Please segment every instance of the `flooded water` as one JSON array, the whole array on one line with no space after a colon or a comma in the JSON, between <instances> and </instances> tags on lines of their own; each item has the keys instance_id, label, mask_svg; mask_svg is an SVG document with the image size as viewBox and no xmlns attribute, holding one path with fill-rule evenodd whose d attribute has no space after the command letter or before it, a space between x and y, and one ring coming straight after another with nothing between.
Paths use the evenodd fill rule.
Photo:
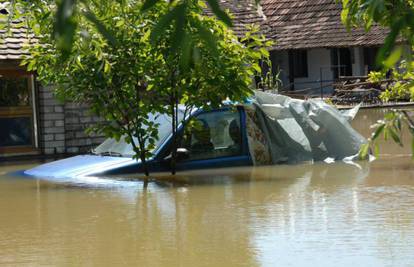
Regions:
<instances>
[{"instance_id":1,"label":"flooded water","mask_svg":"<svg viewBox=\"0 0 414 267\"><path fill-rule=\"evenodd\" d=\"M180 175L177 183L163 181L156 183L152 182L145 192L140 182L98 179L86 181L80 184L62 184L25 178L6 173L29 168L34 164L0 166L0 266L414 266L414 162L410 159L409 136L405 135L407 148L400 148L396 145L382 144L380 158L371 163L364 162L353 165L343 163L227 169L192 172ZM368 126L381 116L381 110L365 110L360 113L354 122L354 126L365 135L369 134Z\"/></svg>"}]
</instances>

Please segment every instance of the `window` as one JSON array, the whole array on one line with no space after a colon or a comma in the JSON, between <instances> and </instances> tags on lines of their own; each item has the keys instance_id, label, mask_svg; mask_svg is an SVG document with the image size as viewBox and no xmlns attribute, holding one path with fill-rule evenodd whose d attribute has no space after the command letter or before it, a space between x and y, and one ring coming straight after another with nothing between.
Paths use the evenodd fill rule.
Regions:
<instances>
[{"instance_id":1,"label":"window","mask_svg":"<svg viewBox=\"0 0 414 267\"><path fill-rule=\"evenodd\" d=\"M32 76L18 71L12 71L0 70L0 154L9 153L17 153L30 151L34 149L36 145L35 139L34 128L35 122L33 108L33 95Z\"/></svg>"},{"instance_id":2,"label":"window","mask_svg":"<svg viewBox=\"0 0 414 267\"><path fill-rule=\"evenodd\" d=\"M189 152L189 156L186 160L196 160L207 159L240 155L242 151L242 139L240 123L240 116L238 111L218 111L216 112L211 112L203 113L197 116L194 121L194 125L184 137L182 147L186 148Z\"/></svg>"},{"instance_id":3,"label":"window","mask_svg":"<svg viewBox=\"0 0 414 267\"><path fill-rule=\"evenodd\" d=\"M369 72L373 71L377 71L380 69L377 65L376 62L376 58L378 54L379 48L377 47L366 47L363 49L364 59L364 64L366 71L366 76Z\"/></svg>"},{"instance_id":4,"label":"window","mask_svg":"<svg viewBox=\"0 0 414 267\"><path fill-rule=\"evenodd\" d=\"M307 50L295 50L290 53L290 61L293 66L293 74L294 78L304 78L308 77L308 69L307 54Z\"/></svg>"},{"instance_id":5,"label":"window","mask_svg":"<svg viewBox=\"0 0 414 267\"><path fill-rule=\"evenodd\" d=\"M353 49L347 48L335 48L331 49L331 62L334 80L340 77L341 76L352 76L353 72L352 66L355 62L354 56Z\"/></svg>"}]
</instances>

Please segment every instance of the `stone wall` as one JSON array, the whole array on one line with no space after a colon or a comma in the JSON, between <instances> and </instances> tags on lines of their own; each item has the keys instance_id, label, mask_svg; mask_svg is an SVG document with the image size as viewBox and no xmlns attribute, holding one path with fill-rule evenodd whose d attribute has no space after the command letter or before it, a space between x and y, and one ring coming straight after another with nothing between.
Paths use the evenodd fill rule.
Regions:
<instances>
[{"instance_id":1,"label":"stone wall","mask_svg":"<svg viewBox=\"0 0 414 267\"><path fill-rule=\"evenodd\" d=\"M88 127L92 125L100 119L95 116L92 116L87 106L85 105L79 105L71 103L67 103L64 108L65 128L65 135L66 149L67 153L83 153L88 152L94 147L98 144L102 143L104 139L100 136L92 134L88 135L85 131Z\"/></svg>"},{"instance_id":2,"label":"stone wall","mask_svg":"<svg viewBox=\"0 0 414 267\"><path fill-rule=\"evenodd\" d=\"M38 108L39 120L39 144L42 153L48 155L68 153L69 154L75 154L88 152L92 148L101 143L105 139L101 136L93 135L87 135L85 132L86 128L100 119L90 115L87 106L70 103L63 104L57 100L53 94L53 87L48 87L38 86Z\"/></svg>"},{"instance_id":3,"label":"stone wall","mask_svg":"<svg viewBox=\"0 0 414 267\"><path fill-rule=\"evenodd\" d=\"M38 108L39 120L39 143L42 153L50 155L51 154L57 154L66 153L65 144L65 130L64 113L64 109L63 105L58 102L53 95L51 87L46 87L38 86L38 96L39 102Z\"/></svg>"}]
</instances>

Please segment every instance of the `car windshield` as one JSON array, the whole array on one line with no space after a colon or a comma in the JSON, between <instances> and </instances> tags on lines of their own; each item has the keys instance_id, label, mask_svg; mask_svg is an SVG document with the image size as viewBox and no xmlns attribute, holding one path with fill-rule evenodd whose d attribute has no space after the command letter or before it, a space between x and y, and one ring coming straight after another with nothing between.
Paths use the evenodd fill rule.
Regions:
<instances>
[{"instance_id":1,"label":"car windshield","mask_svg":"<svg viewBox=\"0 0 414 267\"><path fill-rule=\"evenodd\" d=\"M117 141L111 137L107 139L93 150L92 153L99 155L117 156L128 157L132 157L135 153L131 144L127 144L124 137ZM166 140L171 134L171 117L167 115L163 114L156 113L152 114L152 113L148 115L148 120L153 121L159 124L158 131L158 137L155 143L154 151L163 144ZM182 111L183 110L179 110L179 121L181 121L184 115ZM134 140L137 143L136 137Z\"/></svg>"}]
</instances>

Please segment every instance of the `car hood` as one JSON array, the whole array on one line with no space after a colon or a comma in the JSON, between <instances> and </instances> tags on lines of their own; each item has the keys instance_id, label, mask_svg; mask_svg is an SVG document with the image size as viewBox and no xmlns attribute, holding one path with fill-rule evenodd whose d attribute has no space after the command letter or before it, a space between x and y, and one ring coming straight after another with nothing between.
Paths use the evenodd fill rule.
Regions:
<instances>
[{"instance_id":1,"label":"car hood","mask_svg":"<svg viewBox=\"0 0 414 267\"><path fill-rule=\"evenodd\" d=\"M41 178L77 178L96 175L105 171L111 170L116 167L121 167L135 164L138 162L132 158L89 155L81 155L44 164L28 170L24 172L26 175L35 176Z\"/></svg>"}]
</instances>

